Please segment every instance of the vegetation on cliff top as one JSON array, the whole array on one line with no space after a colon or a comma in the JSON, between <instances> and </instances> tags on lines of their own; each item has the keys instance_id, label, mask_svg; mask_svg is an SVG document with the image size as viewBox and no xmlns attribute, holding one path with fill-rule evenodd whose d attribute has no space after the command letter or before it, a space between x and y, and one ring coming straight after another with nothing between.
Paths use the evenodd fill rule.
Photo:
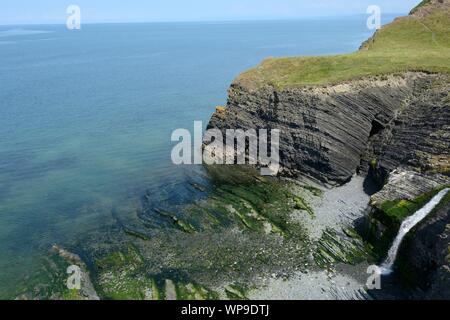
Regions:
<instances>
[{"instance_id":1,"label":"vegetation on cliff top","mask_svg":"<svg viewBox=\"0 0 450 320\"><path fill-rule=\"evenodd\" d=\"M382 28L370 39L363 46L360 50L354 53L343 55L311 57L273 58L264 61L258 66L240 75L236 80L240 83L253 87L258 87L268 84L280 89L293 86L331 84L363 77L400 73L408 71L417 71L450 73L450 15L450 8L446 7L445 9L437 8L425 15L412 15L400 18ZM414 13L418 8L431 9L433 5L428 1L424 1L411 12Z\"/></svg>"}]
</instances>

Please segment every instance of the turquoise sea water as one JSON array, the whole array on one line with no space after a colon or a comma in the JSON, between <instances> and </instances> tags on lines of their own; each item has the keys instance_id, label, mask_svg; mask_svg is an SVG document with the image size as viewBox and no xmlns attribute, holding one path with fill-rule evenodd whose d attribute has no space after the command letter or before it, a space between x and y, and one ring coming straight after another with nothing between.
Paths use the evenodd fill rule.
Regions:
<instances>
[{"instance_id":1,"label":"turquoise sea water","mask_svg":"<svg viewBox=\"0 0 450 320\"><path fill-rule=\"evenodd\" d=\"M173 145L170 141L171 132L178 128L193 129L193 120L208 121L216 106L225 104L227 87L236 75L269 56L314 55L343 53L353 51L373 33L366 28L366 16L354 17L296 21L83 25L81 31L67 31L64 26L0 26L0 297L7 297L21 279L36 268L39 256L54 243L62 244L108 222L112 208L129 203L132 208L146 190L154 190L155 197L161 189L182 187L190 169L171 165L170 152ZM386 22L394 17L385 16Z\"/></svg>"}]
</instances>

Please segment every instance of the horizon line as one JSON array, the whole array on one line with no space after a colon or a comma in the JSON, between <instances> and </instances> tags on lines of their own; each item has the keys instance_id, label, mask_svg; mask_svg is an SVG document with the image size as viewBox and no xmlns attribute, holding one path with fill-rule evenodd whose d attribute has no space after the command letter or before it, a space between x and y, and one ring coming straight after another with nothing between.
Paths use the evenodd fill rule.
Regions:
<instances>
[{"instance_id":1,"label":"horizon line","mask_svg":"<svg viewBox=\"0 0 450 320\"><path fill-rule=\"evenodd\" d=\"M307 16L296 17L262 18L252 18L232 19L202 20L164 20L142 21L92 21L82 22L83 25L117 24L140 24L173 23L217 23L240 22L251 22L278 21L289 21L304 20L326 18L340 18L362 16L367 16L363 13L356 13L354 14L345 14L329 15ZM28 26L35 25L50 26L65 25L67 21L61 21L59 22L26 22L8 23L4 24L0 22L0 26ZM391 13L386 13L382 14L391 16L394 15L401 16L405 13L397 13L393 12Z\"/></svg>"}]
</instances>

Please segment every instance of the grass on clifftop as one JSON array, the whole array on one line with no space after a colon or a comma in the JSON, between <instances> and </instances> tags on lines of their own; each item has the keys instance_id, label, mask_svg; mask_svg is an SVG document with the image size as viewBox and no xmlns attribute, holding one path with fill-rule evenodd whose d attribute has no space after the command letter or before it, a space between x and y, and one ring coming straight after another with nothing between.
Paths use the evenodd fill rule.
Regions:
<instances>
[{"instance_id":1,"label":"grass on clifftop","mask_svg":"<svg viewBox=\"0 0 450 320\"><path fill-rule=\"evenodd\" d=\"M435 10L427 16L421 18L410 16L397 19L377 32L375 36L366 43L364 48L354 53L343 55L315 57L302 57L267 59L260 65L244 73L238 77L237 81L245 85L258 88L266 83L280 89L287 87L307 85L328 84L370 76L398 73L409 71L418 71L450 73L450 10L445 10Z\"/></svg>"}]
</instances>

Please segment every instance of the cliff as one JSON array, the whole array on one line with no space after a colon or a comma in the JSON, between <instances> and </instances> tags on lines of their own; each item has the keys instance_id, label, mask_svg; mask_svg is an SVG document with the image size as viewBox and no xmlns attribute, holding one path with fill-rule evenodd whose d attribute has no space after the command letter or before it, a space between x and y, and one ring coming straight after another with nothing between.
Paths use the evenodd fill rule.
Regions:
<instances>
[{"instance_id":1,"label":"cliff","mask_svg":"<svg viewBox=\"0 0 450 320\"><path fill-rule=\"evenodd\" d=\"M367 232L369 240L377 246L381 257L394 237L402 220L419 208L440 189L450 184L450 64L450 0L426 0L414 9L409 16L400 18L380 30L355 53L340 56L269 59L257 67L242 74L230 86L227 106L213 115L208 127L221 129L281 129L280 146L281 176L307 176L328 185L340 185L346 183L357 173L371 176L377 181L380 191L372 196ZM411 238L417 248L422 248L422 259L412 259L412 252L406 252L411 270L426 270L427 287L433 286L430 281L450 275L448 260L442 258L442 248L450 248L448 240L436 237L447 229L449 212L441 209L441 219L428 219L418 229L416 238ZM433 255L434 266L424 266L424 261L428 259Z\"/></svg>"},{"instance_id":2,"label":"cliff","mask_svg":"<svg viewBox=\"0 0 450 320\"><path fill-rule=\"evenodd\" d=\"M366 170L366 164L360 161L370 162L382 153L383 161L378 161L377 166L389 171L397 164L406 160L407 155L398 155L393 149L398 144L409 142L394 140L391 149L382 149L376 142L376 138L383 137L383 146L393 131L403 132L414 129L403 128L401 124L415 125L407 120L414 111L409 110L412 106L420 112L428 114L430 110L425 111L419 101L426 100L426 94L434 95L437 100L445 91L446 77L421 73L407 73L403 75L394 75L353 81L341 84L328 86L290 88L279 91L267 86L256 91L250 91L238 83L233 83L229 91L229 98L226 112L213 115L208 128L234 129L264 128L281 130L280 151L282 174L290 176L307 175L328 184L342 184L348 181L359 169ZM445 114L435 113L436 121L429 119L430 124L421 134L421 141L425 145L417 148L421 151L418 162L426 158L431 167L441 165L445 171L445 162L440 161L439 155L446 154L446 138L442 126L448 123L448 110L444 101L441 107ZM434 142L427 139L430 133L434 133ZM444 87L432 89L437 81ZM415 136L408 139L415 141Z\"/></svg>"}]
</instances>

